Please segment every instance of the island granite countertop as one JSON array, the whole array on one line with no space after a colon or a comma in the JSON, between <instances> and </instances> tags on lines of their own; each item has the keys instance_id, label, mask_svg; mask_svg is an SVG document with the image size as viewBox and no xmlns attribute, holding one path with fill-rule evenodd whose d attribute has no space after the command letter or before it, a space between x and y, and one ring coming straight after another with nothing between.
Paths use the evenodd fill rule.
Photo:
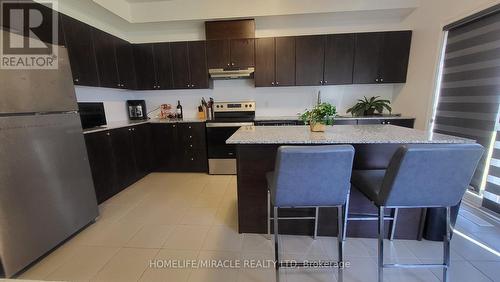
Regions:
<instances>
[{"instance_id":1,"label":"island granite countertop","mask_svg":"<svg viewBox=\"0 0 500 282\"><path fill-rule=\"evenodd\" d=\"M311 132L308 126L267 126L263 127L257 126L243 126L230 137L226 142L228 144L388 144L437 143L454 143L458 144L465 143L475 143L474 140L413 129L391 125L339 125L337 126L328 126L325 132Z\"/></svg>"}]
</instances>

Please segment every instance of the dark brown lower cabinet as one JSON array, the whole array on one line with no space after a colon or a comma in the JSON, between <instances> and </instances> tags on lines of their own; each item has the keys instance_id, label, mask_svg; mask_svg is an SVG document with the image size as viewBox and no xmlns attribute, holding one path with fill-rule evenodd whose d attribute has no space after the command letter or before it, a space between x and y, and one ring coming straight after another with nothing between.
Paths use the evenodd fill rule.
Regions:
<instances>
[{"instance_id":1,"label":"dark brown lower cabinet","mask_svg":"<svg viewBox=\"0 0 500 282\"><path fill-rule=\"evenodd\" d=\"M177 124L151 124L152 141L153 167L153 171L173 171L178 161L178 153L175 149L175 140L178 140L177 133Z\"/></svg>"},{"instance_id":2,"label":"dark brown lower cabinet","mask_svg":"<svg viewBox=\"0 0 500 282\"><path fill-rule=\"evenodd\" d=\"M151 128L150 124L143 124L136 126L132 127L132 143L133 153L135 158L136 170L136 181L147 175L151 171L152 167L151 146Z\"/></svg>"},{"instance_id":3,"label":"dark brown lower cabinet","mask_svg":"<svg viewBox=\"0 0 500 282\"><path fill-rule=\"evenodd\" d=\"M116 182L116 177L115 164L111 140L111 133L108 131L102 131L100 132L92 133L84 135L86 144L88 157L90 165L98 204L103 202L115 194Z\"/></svg>"},{"instance_id":4,"label":"dark brown lower cabinet","mask_svg":"<svg viewBox=\"0 0 500 282\"><path fill-rule=\"evenodd\" d=\"M151 152L150 154L151 142L149 124L144 124L131 127L120 128L111 130L85 134L85 138L88 156L91 169L98 203L101 203L113 196L151 172Z\"/></svg>"},{"instance_id":5,"label":"dark brown lower cabinet","mask_svg":"<svg viewBox=\"0 0 500 282\"><path fill-rule=\"evenodd\" d=\"M172 123L170 124L151 124L152 129L153 167L153 171L170 172L207 172L208 168L206 146L205 123Z\"/></svg>"}]
</instances>

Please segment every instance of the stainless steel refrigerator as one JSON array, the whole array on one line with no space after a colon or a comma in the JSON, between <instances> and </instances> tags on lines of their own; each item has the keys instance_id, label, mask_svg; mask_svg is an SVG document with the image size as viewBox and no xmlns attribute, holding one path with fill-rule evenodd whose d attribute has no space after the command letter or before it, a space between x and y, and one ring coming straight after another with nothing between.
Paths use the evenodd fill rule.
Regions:
<instances>
[{"instance_id":1,"label":"stainless steel refrigerator","mask_svg":"<svg viewBox=\"0 0 500 282\"><path fill-rule=\"evenodd\" d=\"M0 275L11 277L54 248L62 242L94 220L98 214L97 203L80 120L77 111L76 97L66 48L59 47L59 68L55 70L0 70L0 267Z\"/></svg>"}]
</instances>

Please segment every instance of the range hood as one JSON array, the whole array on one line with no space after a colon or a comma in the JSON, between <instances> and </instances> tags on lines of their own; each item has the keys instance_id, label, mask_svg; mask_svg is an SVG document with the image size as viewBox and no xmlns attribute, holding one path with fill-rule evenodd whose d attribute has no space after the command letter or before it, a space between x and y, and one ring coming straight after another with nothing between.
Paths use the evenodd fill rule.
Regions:
<instances>
[{"instance_id":1,"label":"range hood","mask_svg":"<svg viewBox=\"0 0 500 282\"><path fill-rule=\"evenodd\" d=\"M212 49L207 56L214 56L217 63L212 65L212 68L209 69L209 74L212 79L232 79L253 78L255 68L251 67L235 66L231 57L231 40L245 39L251 39L255 38L255 19L239 19L237 20L213 21L205 22L205 33L207 42L208 41L226 42L221 45L223 46L217 45L216 49ZM246 54L253 57L254 57L254 51L252 48L252 54Z\"/></svg>"},{"instance_id":2,"label":"range hood","mask_svg":"<svg viewBox=\"0 0 500 282\"><path fill-rule=\"evenodd\" d=\"M254 67L248 67L250 68L233 69L235 68L229 69L231 68L225 69L219 68L209 69L209 74L212 79L233 79L248 78L252 78L253 76L254 71Z\"/></svg>"}]
</instances>

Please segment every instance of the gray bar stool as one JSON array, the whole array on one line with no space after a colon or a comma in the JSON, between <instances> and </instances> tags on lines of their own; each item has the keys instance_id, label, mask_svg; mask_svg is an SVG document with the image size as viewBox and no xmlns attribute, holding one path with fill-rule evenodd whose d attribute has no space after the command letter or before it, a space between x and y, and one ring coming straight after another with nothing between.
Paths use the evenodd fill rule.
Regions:
<instances>
[{"instance_id":1,"label":"gray bar stool","mask_svg":"<svg viewBox=\"0 0 500 282\"><path fill-rule=\"evenodd\" d=\"M451 236L450 207L458 204L469 185L475 170L484 150L480 144L436 144L434 145L406 145L399 148L391 159L389 166L386 171L360 170L353 170L351 182L358 189L378 207L378 281L383 282L383 268L420 268L433 267L443 268L443 281L448 281L448 269L450 265L450 240ZM383 251L385 208L434 208L436 207L446 208L446 233L444 237L444 264L384 264ZM393 229L395 226L395 221L393 221Z\"/></svg>"},{"instance_id":2,"label":"gray bar stool","mask_svg":"<svg viewBox=\"0 0 500 282\"><path fill-rule=\"evenodd\" d=\"M347 201L354 155L354 148L350 145L332 145L328 146L283 146L278 148L274 172L266 174L269 189L268 206L268 234L270 234L270 221L274 221L275 256L276 262L276 281L279 281L279 268L291 266L279 261L278 233L278 221L292 219L315 219L315 236L317 232L317 223L318 207L337 207L338 213L338 263L343 262L343 216L343 206ZM278 216L278 208L312 208L316 208L316 217L291 218ZM342 281L342 267L338 267L340 281ZM271 205L274 209L274 216L271 220L270 213ZM300 263L294 266L306 267L305 263ZM332 263L327 263L322 266L330 266Z\"/></svg>"}]
</instances>

